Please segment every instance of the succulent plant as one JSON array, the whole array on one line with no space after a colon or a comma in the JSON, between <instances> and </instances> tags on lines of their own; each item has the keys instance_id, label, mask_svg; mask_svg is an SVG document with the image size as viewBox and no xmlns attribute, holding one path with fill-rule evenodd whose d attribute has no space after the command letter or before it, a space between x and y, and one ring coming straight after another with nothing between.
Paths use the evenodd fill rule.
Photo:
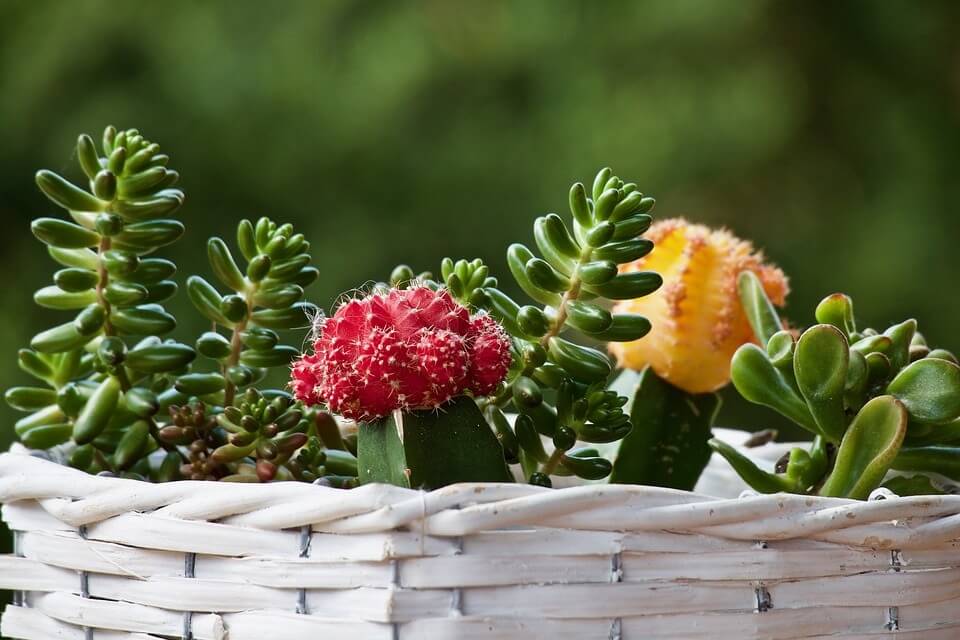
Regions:
<instances>
[{"instance_id":1,"label":"succulent plant","mask_svg":"<svg viewBox=\"0 0 960 640\"><path fill-rule=\"evenodd\" d=\"M783 305L787 292L786 278L778 268L765 263L749 242L739 239L726 230L714 230L679 219L669 219L653 224L646 236L656 243L653 252L621 267L624 272L654 269L664 274L665 286L647 297L618 302L613 311L639 313L651 318L654 329L641 341L611 343L608 347L624 370L613 386L632 400L626 407L636 428L609 453L615 462L610 481L661 486L692 490L712 454L708 442L721 403L716 391L728 383L731 357L739 346L755 339L737 292L737 275L746 270L756 274L768 295L779 305Z\"/></svg>"},{"instance_id":2,"label":"succulent plant","mask_svg":"<svg viewBox=\"0 0 960 640\"><path fill-rule=\"evenodd\" d=\"M305 412L285 391L255 391L250 386L262 379L270 367L287 367L300 350L280 344L279 330L306 327L316 308L302 301L303 289L317 278L317 270L310 266L309 243L289 225L278 225L266 218L239 223L237 245L247 262L243 273L224 242L213 237L207 247L214 275L231 291L224 296L199 275L187 279L189 297L213 327L196 341L196 347L159 337L174 330L177 321L160 304L176 294L175 264L154 254L183 235L184 225L172 218L184 201L183 193L173 187L179 175L168 167L169 158L134 129L122 131L107 127L100 150L88 135L78 138L77 157L88 184L83 188L50 171L38 171L37 184L49 199L66 210L71 220L39 218L31 230L63 268L54 274L54 282L33 296L40 306L75 312L74 319L38 334L19 354L20 367L44 386L15 387L6 392L7 403L28 415L16 423L15 430L27 447L54 451L71 465L92 472L163 481L179 479L253 479L264 481L292 475L284 466L312 435L332 447L343 447L338 431L315 412ZM248 420L230 421L238 412L257 423L252 431ZM247 390L239 406L234 406L238 388ZM197 361L198 351L215 370Z\"/></svg>"},{"instance_id":3,"label":"succulent plant","mask_svg":"<svg viewBox=\"0 0 960 640\"><path fill-rule=\"evenodd\" d=\"M960 368L951 353L927 347L915 320L906 320L881 332L857 328L851 298L839 293L827 297L818 306L815 313L818 323L799 334L783 330L758 278L748 271L739 278L739 290L751 323L763 346L748 344L737 350L731 365L732 382L746 400L772 408L815 435L810 449L794 448L781 473L766 473L729 446L715 440L711 443L755 490L766 492L785 491L857 498L864 498L883 482L890 468L918 471L949 470L942 457L946 451L938 445L954 441L960 415Z\"/></svg>"},{"instance_id":4,"label":"succulent plant","mask_svg":"<svg viewBox=\"0 0 960 640\"><path fill-rule=\"evenodd\" d=\"M509 342L502 328L485 313L471 315L468 309L454 301L445 290L436 291L423 285L355 298L343 303L331 318L319 321L312 353L295 362L293 369L292 385L298 398L309 405L324 403L333 411L350 419L369 422L387 416L394 410L435 409L468 390L479 397L491 393L503 379L510 364Z\"/></svg>"},{"instance_id":5,"label":"succulent plant","mask_svg":"<svg viewBox=\"0 0 960 640\"><path fill-rule=\"evenodd\" d=\"M610 313L609 301L635 299L657 291L663 279L654 271L618 272L618 267L650 253L654 243L640 236L650 227L654 199L641 193L633 183L626 183L606 168L596 175L590 195L581 183L574 184L569 193L569 206L573 216L572 230L556 213L540 217L534 222L534 239L542 259L523 244L512 244L507 251L508 268L521 289L538 304L520 305L498 287L479 261L444 262L440 271L448 288L468 303L487 308L512 335L516 357L506 385L491 398L481 403L509 458L520 462L528 481L550 485L550 474L572 474L591 479L607 477L612 465L593 449L575 450L577 442L602 443L617 441L632 429L629 418L621 409L628 400L605 388L613 367L605 353L570 339L575 333L590 341L635 341L648 333L651 324L644 316L632 313ZM512 428L503 411L512 408L521 415ZM546 454L540 436L552 439L553 452Z\"/></svg>"},{"instance_id":6,"label":"succulent plant","mask_svg":"<svg viewBox=\"0 0 960 640\"><path fill-rule=\"evenodd\" d=\"M712 392L724 387L730 381L730 359L740 346L755 339L737 292L737 276L746 270L756 274L768 298L777 306L782 306L789 291L786 277L780 269L764 262L764 257L747 242L722 229L715 230L677 218L655 222L646 235L656 246L650 254L623 266L621 270L627 273L650 269L663 274L666 285L649 296L617 302L614 312L643 314L650 319L655 329L644 340L611 343L610 348L620 367L639 371L648 366L661 378L675 387L692 394Z\"/></svg>"},{"instance_id":7,"label":"succulent plant","mask_svg":"<svg viewBox=\"0 0 960 640\"><path fill-rule=\"evenodd\" d=\"M485 313L471 314L468 309L455 301L446 290L417 285L402 289L377 290L364 297L343 302L331 318L319 320L312 352L293 364L291 385L297 398L309 406L322 404L340 415L361 422L358 447L361 480L433 487L460 480L509 479L498 447L489 429L476 429L483 421L472 399L450 402L468 392L479 397L493 392L506 374L511 361L508 338L498 323ZM430 450L435 455L448 442L451 448L443 455L424 456Z\"/></svg>"}]
</instances>

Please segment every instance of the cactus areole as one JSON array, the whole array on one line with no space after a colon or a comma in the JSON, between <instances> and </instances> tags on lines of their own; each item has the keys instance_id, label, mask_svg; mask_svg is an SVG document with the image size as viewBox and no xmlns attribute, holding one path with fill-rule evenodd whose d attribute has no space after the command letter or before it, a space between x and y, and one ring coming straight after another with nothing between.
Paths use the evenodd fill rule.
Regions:
<instances>
[{"instance_id":1,"label":"cactus areole","mask_svg":"<svg viewBox=\"0 0 960 640\"><path fill-rule=\"evenodd\" d=\"M477 396L490 395L505 377L511 362L509 339L498 323L485 313L471 315L470 311L453 300L445 290L435 291L426 287L396 289L351 300L341 305L332 317L321 320L312 355L306 355L293 365L292 384L295 396L308 405L322 403L344 417L362 422L371 422L387 416L394 410L436 409L468 391Z\"/></svg>"}]
</instances>

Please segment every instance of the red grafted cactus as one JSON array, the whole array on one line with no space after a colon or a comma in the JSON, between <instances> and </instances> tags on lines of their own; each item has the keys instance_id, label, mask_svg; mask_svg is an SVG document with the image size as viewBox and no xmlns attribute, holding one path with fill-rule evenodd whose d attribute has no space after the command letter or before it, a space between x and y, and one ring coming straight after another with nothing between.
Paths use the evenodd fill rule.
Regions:
<instances>
[{"instance_id":1,"label":"red grafted cactus","mask_svg":"<svg viewBox=\"0 0 960 640\"><path fill-rule=\"evenodd\" d=\"M291 387L296 397L309 405L323 403L333 411L353 420L371 421L389 414L395 409L436 408L468 390L477 395L490 395L505 377L511 362L510 343L506 333L494 319L484 314L471 315L468 309L455 302L445 290L435 291L425 286L407 289L396 289L348 301L339 307L333 316L322 321L312 354L305 355L293 365Z\"/></svg>"}]
</instances>

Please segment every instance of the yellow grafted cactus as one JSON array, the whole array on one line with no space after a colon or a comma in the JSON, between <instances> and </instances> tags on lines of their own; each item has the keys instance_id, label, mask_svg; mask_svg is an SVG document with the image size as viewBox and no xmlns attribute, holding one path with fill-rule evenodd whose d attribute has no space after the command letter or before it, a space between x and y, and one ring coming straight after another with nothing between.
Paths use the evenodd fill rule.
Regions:
<instances>
[{"instance_id":1,"label":"yellow grafted cactus","mask_svg":"<svg viewBox=\"0 0 960 640\"><path fill-rule=\"evenodd\" d=\"M610 349L622 367L639 370L649 365L658 376L689 393L706 393L723 387L730 380L730 361L738 346L755 340L738 298L736 282L739 273L749 269L758 276L770 300L777 306L782 306L789 291L787 278L778 267L764 263L764 256L749 243L722 229L716 230L677 218L654 223L645 236L655 243L655 249L645 257L621 267L621 271L648 270L659 272L664 277L664 286L655 293L639 299L619 302L615 308L616 312L644 314L652 323L652 331L641 340L627 343L610 343Z\"/></svg>"}]
</instances>

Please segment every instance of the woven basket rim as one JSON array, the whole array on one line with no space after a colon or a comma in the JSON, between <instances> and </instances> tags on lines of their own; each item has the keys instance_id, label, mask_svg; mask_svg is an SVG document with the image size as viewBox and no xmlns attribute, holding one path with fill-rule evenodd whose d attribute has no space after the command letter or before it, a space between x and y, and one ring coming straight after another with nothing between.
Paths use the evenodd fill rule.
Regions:
<instances>
[{"instance_id":1,"label":"woven basket rim","mask_svg":"<svg viewBox=\"0 0 960 640\"><path fill-rule=\"evenodd\" d=\"M568 529L603 531L682 531L738 540L777 540L805 538L872 548L906 548L939 544L960 538L960 495L896 497L867 501L786 494L757 495L726 499L666 488L631 485L592 485L552 489L523 484L475 483L453 485L429 492L375 484L346 490L295 482L256 484L185 481L157 484L127 479L96 476L17 451L0 454L0 503L36 499L52 516L72 526L83 526L126 513L146 513L156 517L223 522L272 531L311 525L315 530L336 533L382 532L407 527L435 536L459 536L485 530L527 526L561 526Z\"/></svg>"}]
</instances>

